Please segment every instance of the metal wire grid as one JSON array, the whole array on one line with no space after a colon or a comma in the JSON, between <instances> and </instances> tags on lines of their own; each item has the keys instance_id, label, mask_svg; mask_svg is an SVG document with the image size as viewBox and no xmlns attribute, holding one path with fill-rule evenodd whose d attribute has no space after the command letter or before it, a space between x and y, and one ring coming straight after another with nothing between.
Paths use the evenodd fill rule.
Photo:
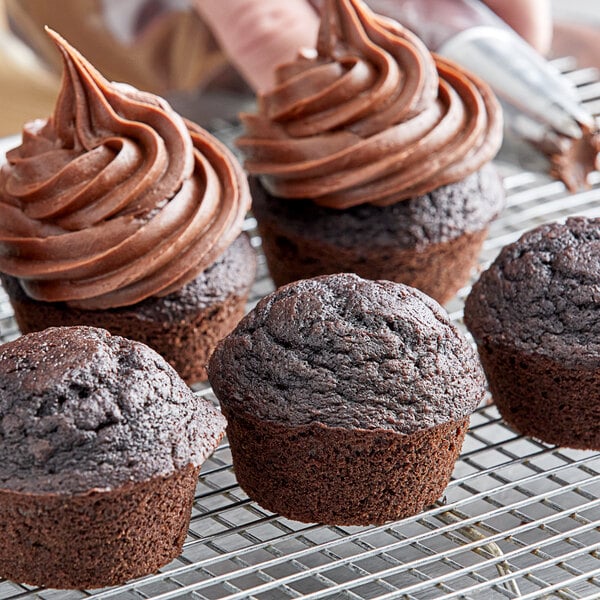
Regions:
<instances>
[{"instance_id":1,"label":"metal wire grid","mask_svg":"<svg viewBox=\"0 0 600 600\"><path fill-rule=\"evenodd\" d=\"M517 435L500 420L493 405L475 412L462 454L444 498L422 514L380 527L337 527L297 523L272 514L249 500L235 481L228 444L222 444L204 466L199 480L189 532L182 555L158 573L120 587L91 592L46 590L0 580L0 600L38 597L46 599L106 598L167 600L171 598L278 600L284 598L325 599L493 599L500 598L585 600L600 599L600 454L556 448ZM572 214L600 217L600 174L594 174L591 190L568 196L563 185L538 174L501 164L509 203L501 218L493 224L482 254L482 265L492 259L503 245L516 239L523 231L545 221L563 219ZM600 84L592 70L578 70L569 74L593 113L600 113ZM18 335L7 298L0 289L0 336L5 341ZM262 256L251 305L272 289ZM462 307L468 287L448 306L453 320L462 328ZM210 388L205 386L198 393L214 399ZM573 65L564 59L558 65L567 72ZM254 231L254 221L248 218L245 228ZM253 242L259 248L260 240L254 235Z\"/></svg>"}]
</instances>

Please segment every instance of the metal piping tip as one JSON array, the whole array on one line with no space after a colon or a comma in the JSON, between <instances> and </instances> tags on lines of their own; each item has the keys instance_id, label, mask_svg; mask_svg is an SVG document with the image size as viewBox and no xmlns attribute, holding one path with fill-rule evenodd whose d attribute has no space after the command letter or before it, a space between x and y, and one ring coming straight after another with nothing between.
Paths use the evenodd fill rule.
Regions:
<instances>
[{"instance_id":1,"label":"metal piping tip","mask_svg":"<svg viewBox=\"0 0 600 600\"><path fill-rule=\"evenodd\" d=\"M528 45L511 30L485 26L477 26L464 31L451 38L440 47L439 52L465 66L488 82L505 103L511 104L524 113L560 134L575 139L580 139L582 135L581 126L594 127L594 118L574 99L572 87L569 82L545 61Z\"/></svg>"},{"instance_id":2,"label":"metal piping tip","mask_svg":"<svg viewBox=\"0 0 600 600\"><path fill-rule=\"evenodd\" d=\"M549 107L547 114L546 112L547 123L551 124L553 129L558 133L574 139L580 139L582 136L580 121L570 115L563 106L554 104Z\"/></svg>"},{"instance_id":3,"label":"metal piping tip","mask_svg":"<svg viewBox=\"0 0 600 600\"><path fill-rule=\"evenodd\" d=\"M596 120L592 114L585 110L585 108L579 104L574 103L569 111L578 123L583 126L590 128L594 128L596 125Z\"/></svg>"}]
</instances>

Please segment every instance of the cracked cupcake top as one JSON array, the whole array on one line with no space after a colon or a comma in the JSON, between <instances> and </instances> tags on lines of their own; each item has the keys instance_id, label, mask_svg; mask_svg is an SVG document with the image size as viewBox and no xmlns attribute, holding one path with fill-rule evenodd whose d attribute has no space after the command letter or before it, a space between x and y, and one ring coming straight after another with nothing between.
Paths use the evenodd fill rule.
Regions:
<instances>
[{"instance_id":1,"label":"cracked cupcake top","mask_svg":"<svg viewBox=\"0 0 600 600\"><path fill-rule=\"evenodd\" d=\"M218 345L209 365L210 382L225 409L292 426L313 424L360 429L384 429L406 434L465 417L473 411L484 396L484 379L478 362L471 347L451 323L441 307L422 293L410 287L386 281L368 281L351 274L340 274L296 282L279 289L262 300L237 328Z\"/></svg>"},{"instance_id":2,"label":"cracked cupcake top","mask_svg":"<svg viewBox=\"0 0 600 600\"><path fill-rule=\"evenodd\" d=\"M398 24L373 13L360 0L329 0L325 3L315 54L301 52L295 62L278 67L276 87L258 97L258 114L241 115L247 133L237 142L246 157L246 168L252 174L258 175L270 194L284 198L308 198L320 205L340 209L367 203L387 205L428 192L443 185L461 180L492 159L500 146L502 134L501 110L488 85L457 65L430 53L417 37Z\"/></svg>"},{"instance_id":3,"label":"cracked cupcake top","mask_svg":"<svg viewBox=\"0 0 600 600\"><path fill-rule=\"evenodd\" d=\"M35 300L66 301L73 306L92 310L133 304L151 296L163 296L180 288L212 264L240 233L250 199L246 178L231 153L207 132L177 115L163 99L125 85L108 82L74 49L57 34L49 32L63 56L64 68L62 86L53 115L47 121L39 120L25 125L22 145L7 153L7 163L0 172L0 271L19 278L26 293Z\"/></svg>"},{"instance_id":4,"label":"cracked cupcake top","mask_svg":"<svg viewBox=\"0 0 600 600\"><path fill-rule=\"evenodd\" d=\"M0 347L0 489L30 493L79 493L94 489L110 489L132 481L137 482L160 476L167 476L190 464L198 467L217 446L225 428L225 420L210 402L195 395L161 356L143 344L109 334L106 330L84 327L54 328L21 337Z\"/></svg>"},{"instance_id":5,"label":"cracked cupcake top","mask_svg":"<svg viewBox=\"0 0 600 600\"><path fill-rule=\"evenodd\" d=\"M600 357L600 220L575 217L563 223L545 224L526 233L516 242L504 247L494 262L481 276L468 297L465 308L465 322L478 342L514 345L523 351L540 353L567 364L598 366Z\"/></svg>"}]
</instances>

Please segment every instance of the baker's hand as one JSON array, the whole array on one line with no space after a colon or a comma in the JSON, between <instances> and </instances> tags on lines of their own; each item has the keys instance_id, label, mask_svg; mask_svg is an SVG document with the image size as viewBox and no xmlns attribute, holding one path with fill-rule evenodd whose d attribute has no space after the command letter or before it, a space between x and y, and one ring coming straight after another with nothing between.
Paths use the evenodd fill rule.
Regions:
<instances>
[{"instance_id":1,"label":"baker's hand","mask_svg":"<svg viewBox=\"0 0 600 600\"><path fill-rule=\"evenodd\" d=\"M550 49L553 29L551 5L550 0L522 0L515 2L515 0L483 0L486 4L537 50L543 54L547 54Z\"/></svg>"},{"instance_id":2,"label":"baker's hand","mask_svg":"<svg viewBox=\"0 0 600 600\"><path fill-rule=\"evenodd\" d=\"M217 38L232 62L249 83L257 90L265 90L272 86L274 67L295 57L300 47L314 47L318 28L319 19L307 0L196 0L196 7ZM540 52L545 53L549 48L552 31L550 0L485 0L490 7Z\"/></svg>"},{"instance_id":3,"label":"baker's hand","mask_svg":"<svg viewBox=\"0 0 600 600\"><path fill-rule=\"evenodd\" d=\"M195 4L200 14L208 25L233 64L251 86L257 90L264 90L272 87L274 66L291 61L301 47L314 47L319 21L317 14L306 0L196 0Z\"/></svg>"}]
</instances>

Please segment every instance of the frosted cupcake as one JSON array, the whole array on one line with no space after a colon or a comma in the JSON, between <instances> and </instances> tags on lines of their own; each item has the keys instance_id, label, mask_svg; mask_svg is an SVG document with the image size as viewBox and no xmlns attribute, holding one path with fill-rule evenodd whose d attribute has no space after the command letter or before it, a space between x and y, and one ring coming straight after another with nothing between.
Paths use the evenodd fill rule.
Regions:
<instances>
[{"instance_id":1,"label":"frosted cupcake","mask_svg":"<svg viewBox=\"0 0 600 600\"><path fill-rule=\"evenodd\" d=\"M94 325L148 344L168 359L188 382L206 378L206 362L217 340L230 331L243 315L246 298L255 273L255 256L247 238L241 234L244 217L251 203L245 175L230 152L207 132L177 115L163 99L122 84L108 82L74 49L55 33L49 32L65 60L62 86L53 114L46 120L36 120L24 126L22 145L7 153L7 163L0 173L0 270L23 334L50 326Z\"/></svg>"},{"instance_id":2,"label":"frosted cupcake","mask_svg":"<svg viewBox=\"0 0 600 600\"><path fill-rule=\"evenodd\" d=\"M491 221L503 205L503 190L496 172L488 165L501 145L502 120L499 105L488 86L458 66L431 54L415 36L393 21L378 16L357 0L339 0L326 2L315 52L301 52L295 62L278 67L276 87L258 97L258 113L242 115L246 134L237 142L246 157L246 169L255 177L253 199L269 267L276 284L327 273L352 271L370 279L388 279L414 285L444 303L467 279Z\"/></svg>"}]
</instances>

